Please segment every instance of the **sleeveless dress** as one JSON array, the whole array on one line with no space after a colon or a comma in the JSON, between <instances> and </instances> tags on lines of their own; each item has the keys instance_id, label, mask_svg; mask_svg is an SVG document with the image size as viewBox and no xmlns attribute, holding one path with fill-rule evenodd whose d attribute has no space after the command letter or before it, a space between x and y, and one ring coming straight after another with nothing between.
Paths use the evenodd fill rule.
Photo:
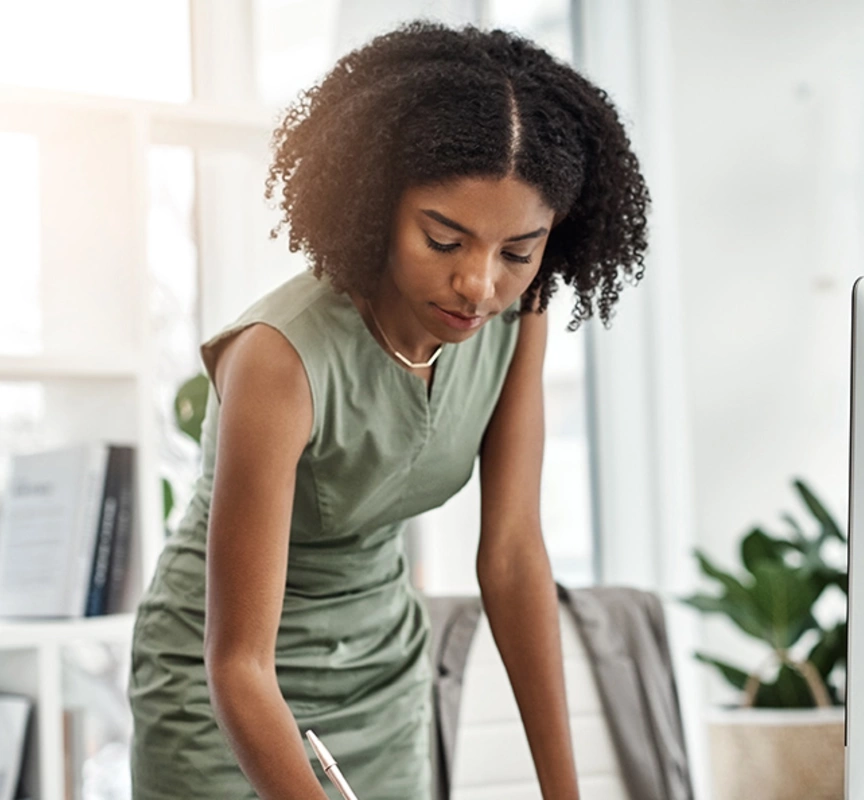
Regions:
<instances>
[{"instance_id":1,"label":"sleeveless dress","mask_svg":"<svg viewBox=\"0 0 864 800\"><path fill-rule=\"evenodd\" d=\"M336 294L328 280L304 271L263 297L200 348L211 381L202 433L202 471L182 521L166 542L151 582L140 602L135 621L128 691L134 722L131 762L134 800L256 798L215 720L209 697L203 655L206 538L218 431L219 401L213 385L214 345L255 322L266 323L282 333L298 352L310 383L314 418L311 435L297 466L285 592L274 660L281 691L301 730L313 729L328 747L360 800L429 800L432 780L430 759L431 689L427 612L409 577L401 532L409 518L443 503L467 483L514 351L519 324L497 315L464 343L443 345L428 394L425 381L401 368L378 344L347 294ZM324 774L304 737L307 756L329 797L341 797Z\"/></svg>"}]
</instances>

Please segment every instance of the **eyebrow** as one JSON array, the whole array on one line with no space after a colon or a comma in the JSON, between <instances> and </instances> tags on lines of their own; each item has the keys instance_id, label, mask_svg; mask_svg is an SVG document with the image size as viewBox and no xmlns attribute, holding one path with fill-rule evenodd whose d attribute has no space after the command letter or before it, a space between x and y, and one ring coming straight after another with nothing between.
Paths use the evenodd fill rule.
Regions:
<instances>
[{"instance_id":1,"label":"eyebrow","mask_svg":"<svg viewBox=\"0 0 864 800\"><path fill-rule=\"evenodd\" d=\"M470 230L436 211L432 209L421 209L422 213L444 225L459 232L472 236L476 235ZM542 227L534 231L507 238L504 242L514 242L533 238L537 238L548 233L548 228Z\"/></svg>"}]
</instances>

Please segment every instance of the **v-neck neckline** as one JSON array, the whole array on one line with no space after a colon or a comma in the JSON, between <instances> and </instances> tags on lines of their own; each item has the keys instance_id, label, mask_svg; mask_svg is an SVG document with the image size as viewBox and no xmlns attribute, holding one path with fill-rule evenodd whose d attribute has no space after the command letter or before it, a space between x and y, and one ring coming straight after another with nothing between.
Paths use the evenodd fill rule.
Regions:
<instances>
[{"instance_id":1,"label":"v-neck neckline","mask_svg":"<svg viewBox=\"0 0 864 800\"><path fill-rule=\"evenodd\" d=\"M448 343L442 343L442 350L433 367L433 371L430 377L431 386L421 377L404 368L378 341L349 294L345 293L336 295L342 302L346 303L352 316L362 330L362 335L366 336L369 343L391 367L406 377L419 391L422 396L425 406L429 411L437 406L437 400L441 390L441 386L445 365L449 365L451 351L455 345Z\"/></svg>"}]
</instances>

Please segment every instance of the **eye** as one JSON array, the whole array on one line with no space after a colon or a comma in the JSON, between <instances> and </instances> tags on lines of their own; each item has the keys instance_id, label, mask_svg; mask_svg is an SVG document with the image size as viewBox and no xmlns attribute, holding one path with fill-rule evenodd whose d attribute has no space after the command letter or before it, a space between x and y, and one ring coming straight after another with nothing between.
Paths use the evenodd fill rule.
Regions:
<instances>
[{"instance_id":1,"label":"eye","mask_svg":"<svg viewBox=\"0 0 864 800\"><path fill-rule=\"evenodd\" d=\"M428 247L439 252L449 253L459 247L459 243L445 244L437 241L433 239L426 233L426 243Z\"/></svg>"},{"instance_id":2,"label":"eye","mask_svg":"<svg viewBox=\"0 0 864 800\"><path fill-rule=\"evenodd\" d=\"M520 263L525 264L531 263L531 256L519 256L508 252L504 252L503 255L509 260Z\"/></svg>"},{"instance_id":3,"label":"eye","mask_svg":"<svg viewBox=\"0 0 864 800\"><path fill-rule=\"evenodd\" d=\"M448 253L452 252L460 246L459 242L447 244L439 242L431 237L426 233L426 243L429 248L439 252ZM522 264L527 264L531 263L531 256L521 256L504 251L502 254L504 258L510 261Z\"/></svg>"}]
</instances>

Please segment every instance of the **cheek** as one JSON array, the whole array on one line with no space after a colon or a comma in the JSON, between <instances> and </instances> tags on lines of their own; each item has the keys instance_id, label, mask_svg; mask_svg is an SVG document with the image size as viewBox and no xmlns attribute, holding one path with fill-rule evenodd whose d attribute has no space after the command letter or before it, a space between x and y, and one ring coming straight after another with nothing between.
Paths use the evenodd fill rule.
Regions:
<instances>
[{"instance_id":1,"label":"cheek","mask_svg":"<svg viewBox=\"0 0 864 800\"><path fill-rule=\"evenodd\" d=\"M434 282L437 276L442 274L440 257L436 258L436 254L422 241L411 238L396 241L391 253L391 268L394 278L398 283L406 285L428 285Z\"/></svg>"},{"instance_id":2,"label":"cheek","mask_svg":"<svg viewBox=\"0 0 864 800\"><path fill-rule=\"evenodd\" d=\"M539 270L539 265L532 265L528 269L507 279L507 288L506 293L510 299L508 304L524 293L532 283Z\"/></svg>"}]
</instances>

